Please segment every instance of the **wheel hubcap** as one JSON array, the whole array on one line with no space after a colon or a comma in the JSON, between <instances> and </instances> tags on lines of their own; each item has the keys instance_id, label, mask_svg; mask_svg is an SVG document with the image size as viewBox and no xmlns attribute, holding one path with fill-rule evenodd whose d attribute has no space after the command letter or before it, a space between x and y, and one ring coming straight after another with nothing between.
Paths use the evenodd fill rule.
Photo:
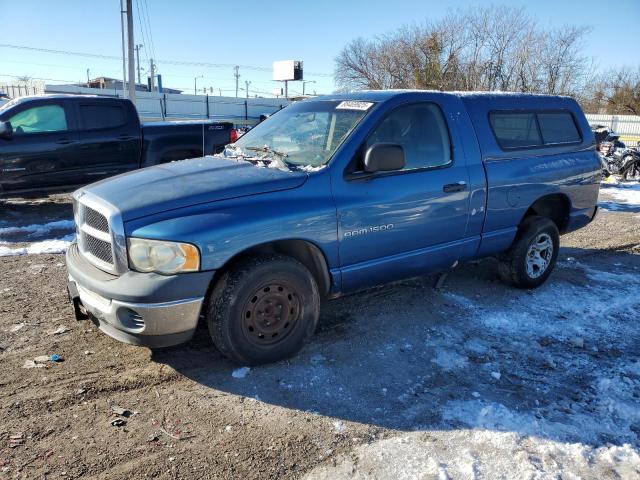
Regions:
<instances>
[{"instance_id":1,"label":"wheel hubcap","mask_svg":"<svg viewBox=\"0 0 640 480\"><path fill-rule=\"evenodd\" d=\"M255 292L244 305L242 327L246 338L255 345L264 347L283 341L294 328L301 310L299 297L294 290L283 284L272 283L262 287Z\"/></svg>"},{"instance_id":2,"label":"wheel hubcap","mask_svg":"<svg viewBox=\"0 0 640 480\"><path fill-rule=\"evenodd\" d=\"M553 243L551 237L545 233L540 233L534 240L528 248L526 260L526 266L527 274L532 278L538 278L546 271L551 261L553 253Z\"/></svg>"}]
</instances>

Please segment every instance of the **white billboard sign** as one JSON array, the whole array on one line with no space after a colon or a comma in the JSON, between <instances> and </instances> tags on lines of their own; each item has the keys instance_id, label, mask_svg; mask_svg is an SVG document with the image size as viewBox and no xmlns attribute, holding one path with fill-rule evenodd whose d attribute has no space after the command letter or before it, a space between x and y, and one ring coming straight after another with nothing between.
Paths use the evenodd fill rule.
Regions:
<instances>
[{"instance_id":1,"label":"white billboard sign","mask_svg":"<svg viewBox=\"0 0 640 480\"><path fill-rule=\"evenodd\" d=\"M273 81L279 81L302 80L302 68L303 62L299 61L291 60L287 60L283 61L277 61L273 62Z\"/></svg>"}]
</instances>

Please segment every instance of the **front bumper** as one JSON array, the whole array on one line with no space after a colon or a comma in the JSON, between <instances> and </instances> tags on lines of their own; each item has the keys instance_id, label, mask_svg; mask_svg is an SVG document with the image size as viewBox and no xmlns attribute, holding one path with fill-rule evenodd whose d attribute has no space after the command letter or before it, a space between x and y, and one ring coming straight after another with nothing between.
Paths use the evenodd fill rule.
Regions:
<instances>
[{"instance_id":1,"label":"front bumper","mask_svg":"<svg viewBox=\"0 0 640 480\"><path fill-rule=\"evenodd\" d=\"M213 276L213 272L199 272L168 276L129 271L119 276L108 274L96 268L83 258L74 243L67 251L66 260L69 276L68 292L77 312L80 306L90 313L102 331L112 337L124 342L151 347L164 347L178 344L189 340L195 331L208 287Z\"/></svg>"}]
</instances>

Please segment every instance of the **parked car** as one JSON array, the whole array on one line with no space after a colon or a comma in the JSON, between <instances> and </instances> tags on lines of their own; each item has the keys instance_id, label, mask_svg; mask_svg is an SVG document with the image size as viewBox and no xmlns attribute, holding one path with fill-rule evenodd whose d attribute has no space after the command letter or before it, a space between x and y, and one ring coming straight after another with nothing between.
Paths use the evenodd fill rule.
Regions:
<instances>
[{"instance_id":1,"label":"parked car","mask_svg":"<svg viewBox=\"0 0 640 480\"><path fill-rule=\"evenodd\" d=\"M516 287L531 288L541 285L552 272L558 255L560 234L585 226L596 216L600 174L593 135L577 102L566 97L513 94L468 94L407 91L380 91L326 96L295 103L254 128L218 156L177 162L132 173L84 187L74 193L78 240L65 254L69 275L68 289L78 317L89 312L105 333L126 342L154 347L174 345L191 339L200 317L207 323L212 341L223 354L241 364L256 364L286 358L299 350L317 327L321 301L388 282L455 267L459 262L490 256L498 256L500 277Z\"/></svg>"},{"instance_id":2,"label":"parked car","mask_svg":"<svg viewBox=\"0 0 640 480\"><path fill-rule=\"evenodd\" d=\"M232 124L205 121L195 122L164 122L141 124L135 107L131 101L125 99L72 95L44 95L18 98L0 107L0 196L15 195L34 191L47 192L63 189L72 189L101 179L143 167L220 152L225 144L235 141L236 137Z\"/></svg>"}]
</instances>

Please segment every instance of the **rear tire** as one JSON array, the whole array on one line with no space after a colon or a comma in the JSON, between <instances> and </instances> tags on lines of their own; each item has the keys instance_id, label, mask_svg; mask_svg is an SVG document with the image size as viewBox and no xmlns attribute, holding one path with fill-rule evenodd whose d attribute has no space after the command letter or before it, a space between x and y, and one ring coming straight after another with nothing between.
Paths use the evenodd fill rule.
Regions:
<instances>
[{"instance_id":1,"label":"rear tire","mask_svg":"<svg viewBox=\"0 0 640 480\"><path fill-rule=\"evenodd\" d=\"M315 330L319 318L320 300L317 284L309 271L295 259L279 255L264 255L246 259L224 272L214 287L209 299L206 317L210 335L215 345L222 354L238 364L254 365L272 362L293 356L299 351Z\"/></svg>"},{"instance_id":2,"label":"rear tire","mask_svg":"<svg viewBox=\"0 0 640 480\"><path fill-rule=\"evenodd\" d=\"M626 169L623 175L623 179L628 181L632 181L637 179L639 174L638 168L639 168L637 164L633 163Z\"/></svg>"},{"instance_id":3,"label":"rear tire","mask_svg":"<svg viewBox=\"0 0 640 480\"><path fill-rule=\"evenodd\" d=\"M559 249L559 232L554 222L547 218L535 215L526 218L520 226L515 240L510 249L499 258L498 274L504 282L520 288L535 288L544 283L551 273L555 265Z\"/></svg>"}]
</instances>

